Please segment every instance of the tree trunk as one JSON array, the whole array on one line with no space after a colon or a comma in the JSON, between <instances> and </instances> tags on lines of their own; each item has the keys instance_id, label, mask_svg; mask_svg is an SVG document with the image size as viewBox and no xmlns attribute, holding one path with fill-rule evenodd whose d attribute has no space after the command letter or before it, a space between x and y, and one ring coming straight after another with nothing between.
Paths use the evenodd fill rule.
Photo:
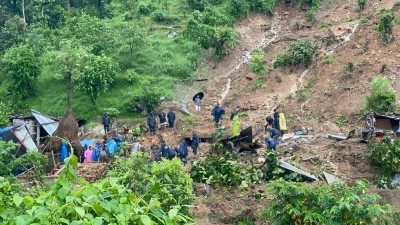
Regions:
<instances>
[{"instance_id":1,"label":"tree trunk","mask_svg":"<svg viewBox=\"0 0 400 225\"><path fill-rule=\"evenodd\" d=\"M72 74L69 72L67 72L67 107L68 109L72 108L69 106L71 106L70 102L71 88L71 84Z\"/></svg>"},{"instance_id":2,"label":"tree trunk","mask_svg":"<svg viewBox=\"0 0 400 225\"><path fill-rule=\"evenodd\" d=\"M22 0L22 4L21 2L22 8L22 13L24 22L26 23L25 8L25 2L26 1Z\"/></svg>"}]
</instances>

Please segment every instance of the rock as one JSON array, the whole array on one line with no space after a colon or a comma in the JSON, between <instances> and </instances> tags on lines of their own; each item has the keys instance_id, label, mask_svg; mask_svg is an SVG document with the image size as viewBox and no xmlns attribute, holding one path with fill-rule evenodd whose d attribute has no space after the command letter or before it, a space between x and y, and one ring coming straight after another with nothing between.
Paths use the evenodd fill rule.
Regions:
<instances>
[{"instance_id":1,"label":"rock","mask_svg":"<svg viewBox=\"0 0 400 225\"><path fill-rule=\"evenodd\" d=\"M400 174L395 174L391 182L392 189L393 188L395 188L400 187Z\"/></svg>"}]
</instances>

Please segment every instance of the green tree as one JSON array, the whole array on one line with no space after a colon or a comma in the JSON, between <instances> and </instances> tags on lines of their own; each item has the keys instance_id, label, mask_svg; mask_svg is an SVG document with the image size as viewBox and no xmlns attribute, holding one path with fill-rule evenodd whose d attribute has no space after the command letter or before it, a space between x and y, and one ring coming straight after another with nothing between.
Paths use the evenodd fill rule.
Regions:
<instances>
[{"instance_id":1,"label":"green tree","mask_svg":"<svg viewBox=\"0 0 400 225\"><path fill-rule=\"evenodd\" d=\"M246 0L230 0L230 11L231 15L238 18L247 16L249 14L250 10L250 6L248 1Z\"/></svg>"},{"instance_id":2,"label":"green tree","mask_svg":"<svg viewBox=\"0 0 400 225\"><path fill-rule=\"evenodd\" d=\"M110 58L104 55L100 56L91 55L85 64L84 71L75 77L76 81L76 88L86 93L90 98L94 106L96 104L96 100L99 94L108 90L114 82L116 75L119 70L118 64L116 63Z\"/></svg>"},{"instance_id":3,"label":"green tree","mask_svg":"<svg viewBox=\"0 0 400 225\"><path fill-rule=\"evenodd\" d=\"M134 58L134 54L137 49L144 44L145 44L146 38L145 40L146 35L145 31L139 26L135 24L128 22L123 22L118 25L119 35L119 37L120 49L124 49L128 48L129 50L131 62Z\"/></svg>"},{"instance_id":4,"label":"green tree","mask_svg":"<svg viewBox=\"0 0 400 225\"><path fill-rule=\"evenodd\" d=\"M73 44L71 40L62 40L59 44L58 49L54 49L46 53L43 57L43 61L48 63L54 71L54 77L57 79L62 79L66 80L67 84L67 107L70 108L71 106L71 99L70 99L72 87L72 79L80 75L84 72L85 63L90 55L89 50L79 45Z\"/></svg>"},{"instance_id":5,"label":"green tree","mask_svg":"<svg viewBox=\"0 0 400 225\"><path fill-rule=\"evenodd\" d=\"M17 97L17 100L26 101L34 92L34 88L37 78L40 73L39 61L32 50L30 46L26 45L17 45L7 50L7 51L2 59L3 69L4 73L8 75L11 80L9 88L9 92L13 94L12 95Z\"/></svg>"},{"instance_id":6,"label":"green tree","mask_svg":"<svg viewBox=\"0 0 400 225\"><path fill-rule=\"evenodd\" d=\"M10 123L10 117L11 111L9 107L4 103L0 101L0 127L8 126Z\"/></svg>"},{"instance_id":7,"label":"green tree","mask_svg":"<svg viewBox=\"0 0 400 225\"><path fill-rule=\"evenodd\" d=\"M391 85L390 82L389 78L385 77L376 77L371 81L370 86L371 91L369 96L367 96L366 101L364 108L365 111L385 112L389 112L395 110L396 94Z\"/></svg>"},{"instance_id":8,"label":"green tree","mask_svg":"<svg viewBox=\"0 0 400 225\"><path fill-rule=\"evenodd\" d=\"M0 54L4 52L7 49L16 44L23 42L24 38L28 31L28 29L27 25L23 20L22 18L18 16L14 16L5 22L4 27L5 28L0 29Z\"/></svg>"},{"instance_id":9,"label":"green tree","mask_svg":"<svg viewBox=\"0 0 400 225\"><path fill-rule=\"evenodd\" d=\"M386 224L383 219L388 219L391 209L390 205L381 205L377 203L380 197L374 194L367 194L368 186L367 182L363 181L357 181L354 185L349 187L339 182L331 185L314 186L306 185L301 183L289 182L279 180L270 182L267 186L268 190L273 196L273 198L268 209L264 211L263 216L267 218L271 224L279 225L296 224L344 224L348 225L359 224L371 225L376 224Z\"/></svg>"}]
</instances>

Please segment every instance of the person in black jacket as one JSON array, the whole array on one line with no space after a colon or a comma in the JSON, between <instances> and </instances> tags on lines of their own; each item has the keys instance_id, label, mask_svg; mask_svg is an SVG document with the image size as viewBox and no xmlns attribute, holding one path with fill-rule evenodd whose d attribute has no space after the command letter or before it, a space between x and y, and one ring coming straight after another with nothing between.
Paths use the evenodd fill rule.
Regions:
<instances>
[{"instance_id":1,"label":"person in black jacket","mask_svg":"<svg viewBox=\"0 0 400 225\"><path fill-rule=\"evenodd\" d=\"M175 115L175 114L172 110L172 108L168 113L167 115L168 123L169 128L173 128L174 127Z\"/></svg>"},{"instance_id":2,"label":"person in black jacket","mask_svg":"<svg viewBox=\"0 0 400 225\"><path fill-rule=\"evenodd\" d=\"M105 133L105 134L110 131L109 124L110 126L110 118L108 114L109 113L104 113L103 117L102 118L102 123L104 127Z\"/></svg>"},{"instance_id":3,"label":"person in black jacket","mask_svg":"<svg viewBox=\"0 0 400 225\"><path fill-rule=\"evenodd\" d=\"M155 134L156 125L156 121L154 117L154 114L151 112L148 117L148 118L147 122L150 129L150 134L153 135Z\"/></svg>"},{"instance_id":4,"label":"person in black jacket","mask_svg":"<svg viewBox=\"0 0 400 225\"><path fill-rule=\"evenodd\" d=\"M163 108L158 114L158 115L160 122L160 130L162 127L166 127L167 125L167 120L165 112L164 113Z\"/></svg>"},{"instance_id":5,"label":"person in black jacket","mask_svg":"<svg viewBox=\"0 0 400 225\"><path fill-rule=\"evenodd\" d=\"M194 132L193 131L192 137L192 141L191 146L193 150L194 156L197 157L197 150L199 146L199 141L200 143L198 135Z\"/></svg>"}]
</instances>

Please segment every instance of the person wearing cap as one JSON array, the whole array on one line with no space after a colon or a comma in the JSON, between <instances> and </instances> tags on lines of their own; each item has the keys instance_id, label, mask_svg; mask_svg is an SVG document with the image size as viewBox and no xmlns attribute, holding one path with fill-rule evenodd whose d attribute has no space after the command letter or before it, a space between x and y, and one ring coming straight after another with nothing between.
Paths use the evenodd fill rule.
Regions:
<instances>
[{"instance_id":1,"label":"person wearing cap","mask_svg":"<svg viewBox=\"0 0 400 225\"><path fill-rule=\"evenodd\" d=\"M186 142L183 139L179 147L179 156L183 164L185 165L187 164L188 150Z\"/></svg>"},{"instance_id":2,"label":"person wearing cap","mask_svg":"<svg viewBox=\"0 0 400 225\"><path fill-rule=\"evenodd\" d=\"M161 110L158 114L158 115L160 122L160 130L162 127L166 127L167 126L167 122L166 115L163 109L161 109Z\"/></svg>"},{"instance_id":3,"label":"person wearing cap","mask_svg":"<svg viewBox=\"0 0 400 225\"><path fill-rule=\"evenodd\" d=\"M149 117L148 115L147 123L150 129L150 134L153 135L155 134L156 126L156 120L155 120L153 112L150 112Z\"/></svg>"}]
</instances>

